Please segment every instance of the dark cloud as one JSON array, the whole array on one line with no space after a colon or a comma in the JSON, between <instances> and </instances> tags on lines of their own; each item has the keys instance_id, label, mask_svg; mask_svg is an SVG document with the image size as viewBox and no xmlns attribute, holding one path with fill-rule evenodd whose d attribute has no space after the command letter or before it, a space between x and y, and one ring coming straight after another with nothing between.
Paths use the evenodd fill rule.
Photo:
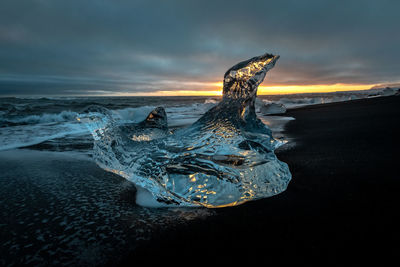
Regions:
<instances>
[{"instance_id":1,"label":"dark cloud","mask_svg":"<svg viewBox=\"0 0 400 267\"><path fill-rule=\"evenodd\" d=\"M400 57L400 36L398 32L400 1L319 1L187 1L114 1L94 0L90 1L32 0L21 1L3 0L0 9L0 94L93 94L105 92L146 92L160 90L171 90L188 86L187 90L210 90L199 85L191 86L189 82L219 82L226 69L237 62L267 51L281 55L280 61L265 83L278 84L381 83L399 81Z\"/></svg>"}]
</instances>

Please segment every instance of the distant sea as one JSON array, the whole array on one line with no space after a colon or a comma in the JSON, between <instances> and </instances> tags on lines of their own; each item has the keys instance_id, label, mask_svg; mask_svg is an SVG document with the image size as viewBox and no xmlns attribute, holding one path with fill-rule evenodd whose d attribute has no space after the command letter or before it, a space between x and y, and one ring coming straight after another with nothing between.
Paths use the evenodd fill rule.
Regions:
<instances>
[{"instance_id":1,"label":"distant sea","mask_svg":"<svg viewBox=\"0 0 400 267\"><path fill-rule=\"evenodd\" d=\"M161 106L166 109L169 127L182 127L193 123L209 109L219 102L220 97L197 97L193 96L177 97L161 97L18 97L0 98L0 151L5 150L26 147L43 150L58 151L77 151L89 153L92 147L92 139L86 128L76 120L76 116L86 107L92 105L100 105L112 111L114 117L125 122L140 122L156 107ZM307 105L328 103L382 95L394 94L396 90L378 89L376 90L331 93L319 94L303 94L259 96L256 105L258 111L260 111L260 106L276 103L283 105L287 108L292 108ZM265 116L262 112L258 112L259 116L271 129L278 138L283 125L285 121L284 117Z\"/></svg>"}]
</instances>

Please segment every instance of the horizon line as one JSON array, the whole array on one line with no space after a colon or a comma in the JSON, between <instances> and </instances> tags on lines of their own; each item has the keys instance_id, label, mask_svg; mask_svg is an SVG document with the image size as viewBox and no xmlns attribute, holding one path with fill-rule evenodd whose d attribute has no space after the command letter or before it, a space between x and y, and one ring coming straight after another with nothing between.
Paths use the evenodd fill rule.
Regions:
<instances>
[{"instance_id":1,"label":"horizon line","mask_svg":"<svg viewBox=\"0 0 400 267\"><path fill-rule=\"evenodd\" d=\"M103 90L93 91L93 93L83 94L10 94L0 95L0 97L47 97L45 96L54 97L108 97L158 97L167 96L176 97L189 96L212 97L217 97L222 96L222 82L213 83L214 86L221 89L215 90L160 90L152 92L114 92ZM279 95L301 94L324 93L347 92L364 91L387 87L388 84L384 83L370 84L353 84L337 83L335 84L288 85L259 85L257 94L258 96Z\"/></svg>"}]
</instances>

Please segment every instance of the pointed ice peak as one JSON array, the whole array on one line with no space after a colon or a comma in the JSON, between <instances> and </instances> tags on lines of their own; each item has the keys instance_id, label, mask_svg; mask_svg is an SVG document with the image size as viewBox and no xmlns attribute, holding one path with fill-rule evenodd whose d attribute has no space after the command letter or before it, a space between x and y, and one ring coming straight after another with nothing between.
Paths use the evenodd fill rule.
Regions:
<instances>
[{"instance_id":1,"label":"pointed ice peak","mask_svg":"<svg viewBox=\"0 0 400 267\"><path fill-rule=\"evenodd\" d=\"M260 56L252 58L248 60L240 62L232 67L225 73L224 78L223 94L224 98L244 98L246 99L255 97L256 95L258 85L261 84L264 79L267 72L272 68L273 68L276 62L279 58L279 55L274 55L266 53Z\"/></svg>"}]
</instances>

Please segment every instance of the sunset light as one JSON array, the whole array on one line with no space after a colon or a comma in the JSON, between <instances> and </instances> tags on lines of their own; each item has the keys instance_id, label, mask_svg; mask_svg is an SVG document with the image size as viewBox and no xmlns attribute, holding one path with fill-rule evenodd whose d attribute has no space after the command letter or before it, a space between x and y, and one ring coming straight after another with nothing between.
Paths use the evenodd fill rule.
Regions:
<instances>
[{"instance_id":1,"label":"sunset light","mask_svg":"<svg viewBox=\"0 0 400 267\"><path fill-rule=\"evenodd\" d=\"M317 85L313 84L309 85L260 85L258 88L258 95L269 95L282 94L305 93L324 93L342 91L353 91L366 90L376 85L377 84L350 84L339 83L335 84L325 84ZM214 83L214 85L222 89L223 83L219 81L218 83Z\"/></svg>"},{"instance_id":2,"label":"sunset light","mask_svg":"<svg viewBox=\"0 0 400 267\"><path fill-rule=\"evenodd\" d=\"M339 84L315 85L281 85L263 86L259 86L258 90L258 94L261 95L282 94L305 93L324 93L342 91L354 91L365 90L369 89L376 84L345 84L337 83Z\"/></svg>"},{"instance_id":3,"label":"sunset light","mask_svg":"<svg viewBox=\"0 0 400 267\"><path fill-rule=\"evenodd\" d=\"M308 93L323 93L345 91L353 91L368 90L377 84L350 84L338 83L336 84L306 85L260 85L258 88L258 95L274 95L285 94ZM210 83L205 82L203 83L196 83L196 88L188 88L188 90L161 90L149 92L122 92L115 94L110 94L116 96L221 96L222 94L223 83L221 82ZM205 88L208 90L201 90Z\"/></svg>"}]
</instances>

